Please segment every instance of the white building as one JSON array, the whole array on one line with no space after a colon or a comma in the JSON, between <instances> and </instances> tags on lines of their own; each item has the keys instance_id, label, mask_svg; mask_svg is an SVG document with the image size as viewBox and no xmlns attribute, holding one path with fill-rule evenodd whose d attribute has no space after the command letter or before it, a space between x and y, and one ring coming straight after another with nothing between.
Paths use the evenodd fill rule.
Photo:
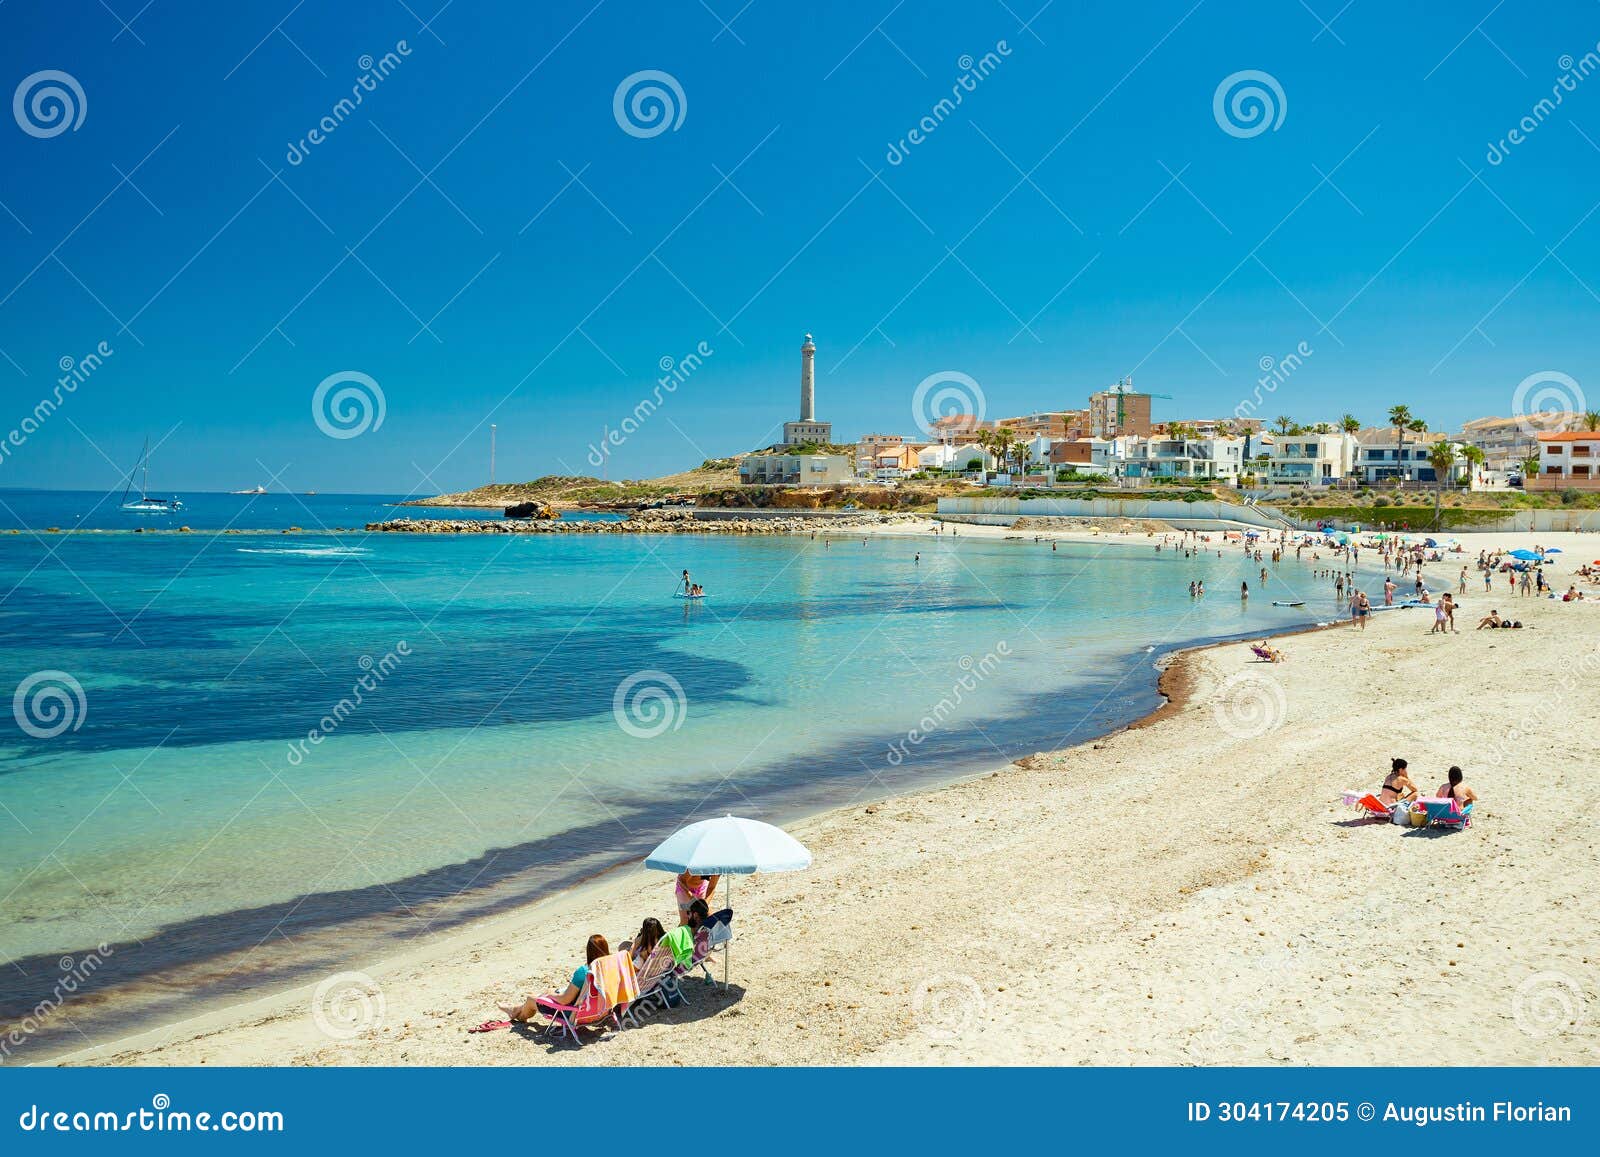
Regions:
<instances>
[{"instance_id":1,"label":"white building","mask_svg":"<svg viewBox=\"0 0 1600 1157\"><path fill-rule=\"evenodd\" d=\"M751 454L740 462L740 481L747 485L788 485L806 487L828 486L851 481L854 477L854 468L850 458L843 455L767 454Z\"/></svg>"},{"instance_id":2,"label":"white building","mask_svg":"<svg viewBox=\"0 0 1600 1157\"><path fill-rule=\"evenodd\" d=\"M1525 486L1531 489L1600 489L1600 432L1570 431L1538 434L1540 468L1537 476L1525 479Z\"/></svg>"},{"instance_id":3,"label":"white building","mask_svg":"<svg viewBox=\"0 0 1600 1157\"><path fill-rule=\"evenodd\" d=\"M1430 458L1434 447L1447 439L1442 432L1407 432L1402 441L1393 428L1379 428L1361 430L1356 436L1357 446L1353 473L1365 484L1379 484L1396 480L1429 483L1439 480ZM1452 442L1456 451L1456 461L1451 474L1457 478L1469 468L1462 456L1463 444Z\"/></svg>"},{"instance_id":4,"label":"white building","mask_svg":"<svg viewBox=\"0 0 1600 1157\"><path fill-rule=\"evenodd\" d=\"M1267 480L1274 485L1326 485L1344 478L1351 473L1357 444L1354 436L1344 433L1325 434L1280 434L1275 437L1267 467Z\"/></svg>"},{"instance_id":5,"label":"white building","mask_svg":"<svg viewBox=\"0 0 1600 1157\"><path fill-rule=\"evenodd\" d=\"M1184 439L1152 437L1135 440L1129 448L1125 468L1126 477L1136 478L1209 480L1236 483L1244 465L1244 439L1223 437Z\"/></svg>"}]
</instances>

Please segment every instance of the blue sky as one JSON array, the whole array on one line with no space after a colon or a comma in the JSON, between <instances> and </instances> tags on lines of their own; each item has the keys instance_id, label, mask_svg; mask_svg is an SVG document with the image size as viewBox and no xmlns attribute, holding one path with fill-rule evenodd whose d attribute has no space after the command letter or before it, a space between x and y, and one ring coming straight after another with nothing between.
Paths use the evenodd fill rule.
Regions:
<instances>
[{"instance_id":1,"label":"blue sky","mask_svg":"<svg viewBox=\"0 0 1600 1157\"><path fill-rule=\"evenodd\" d=\"M1371 421L1399 400L1440 428L1511 408L1514 390L1530 374L1559 370L1600 399L1592 337L1600 310L1600 76L1577 81L1495 165L1485 156L1600 40L1600 4L1568 2L1515 11L1492 0L1144 4L819 2L799 11L767 1L517 3L279 0L225 7L169 0L12 0L0 7L0 60L7 92L44 69L69 73L84 94L81 124L51 136L0 123L0 440L53 391L59 363L108 343L114 354L0 461L0 486L109 487L147 434L161 443L157 489L231 489L276 479L295 489L432 493L486 481L489 422L498 423L498 479L595 472L589 449L651 395L661 359L714 351L612 454L610 477L645 477L771 441L796 408L799 342L816 334L818 411L844 437L875 429L914 433L912 394L928 375L955 370L979 383L988 416L1072 405L1121 376L1176 400L1156 403L1159 418L1224 415L1253 392L1262 362L1306 344L1313 352L1263 409L1311 421L1349 411ZM368 375L383 393L383 424L351 438L329 438L312 418L318 383L345 370ZM683 94L681 124L653 136L626 132L613 111L619 83L643 70L669 74ZM1267 72L1283 93L1281 122L1253 136L1223 130L1212 99L1226 76ZM288 154L387 52L400 62L296 164ZM996 62L897 164L887 154L989 52Z\"/></svg>"}]
</instances>

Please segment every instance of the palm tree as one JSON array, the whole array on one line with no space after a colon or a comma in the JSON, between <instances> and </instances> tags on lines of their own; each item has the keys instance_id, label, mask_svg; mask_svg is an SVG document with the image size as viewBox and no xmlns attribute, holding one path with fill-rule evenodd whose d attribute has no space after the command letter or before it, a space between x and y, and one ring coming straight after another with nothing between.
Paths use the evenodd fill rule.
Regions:
<instances>
[{"instance_id":1,"label":"palm tree","mask_svg":"<svg viewBox=\"0 0 1600 1157\"><path fill-rule=\"evenodd\" d=\"M1361 429L1361 421L1352 415L1347 413L1342 418L1339 424L1341 430L1346 433L1353 435Z\"/></svg>"},{"instance_id":2,"label":"palm tree","mask_svg":"<svg viewBox=\"0 0 1600 1157\"><path fill-rule=\"evenodd\" d=\"M1295 423L1293 419L1287 416L1279 416L1274 421L1279 428L1279 433L1287 435Z\"/></svg>"},{"instance_id":3,"label":"palm tree","mask_svg":"<svg viewBox=\"0 0 1600 1157\"><path fill-rule=\"evenodd\" d=\"M995 431L985 428L979 428L974 435L974 440L984 453L980 457L980 485L987 487L988 481L988 468L989 456L994 444Z\"/></svg>"},{"instance_id":4,"label":"palm tree","mask_svg":"<svg viewBox=\"0 0 1600 1157\"><path fill-rule=\"evenodd\" d=\"M1012 448L1016 442L1016 434L1009 428L1001 427L992 432L992 445L999 459L1002 468L1008 470L1007 463L1010 457Z\"/></svg>"},{"instance_id":5,"label":"palm tree","mask_svg":"<svg viewBox=\"0 0 1600 1157\"><path fill-rule=\"evenodd\" d=\"M1600 411L1590 410L1583 415L1581 420L1585 429L1589 432L1593 433L1600 429Z\"/></svg>"},{"instance_id":6,"label":"palm tree","mask_svg":"<svg viewBox=\"0 0 1600 1157\"><path fill-rule=\"evenodd\" d=\"M1461 452L1461 456L1468 464L1471 474L1475 477L1479 472L1485 460L1485 453L1481 447L1474 445L1465 445Z\"/></svg>"},{"instance_id":7,"label":"palm tree","mask_svg":"<svg viewBox=\"0 0 1600 1157\"><path fill-rule=\"evenodd\" d=\"M1430 448L1429 460L1435 472L1436 478L1435 507L1435 526L1438 526L1439 509L1442 492L1446 479L1453 481L1454 468L1457 460L1457 452L1454 444L1446 440L1442 439Z\"/></svg>"},{"instance_id":8,"label":"palm tree","mask_svg":"<svg viewBox=\"0 0 1600 1157\"><path fill-rule=\"evenodd\" d=\"M1397 479L1404 482L1405 472L1403 463L1404 435L1414 417L1406 404L1400 404L1390 408L1387 416L1389 424L1395 428L1397 433Z\"/></svg>"}]
</instances>

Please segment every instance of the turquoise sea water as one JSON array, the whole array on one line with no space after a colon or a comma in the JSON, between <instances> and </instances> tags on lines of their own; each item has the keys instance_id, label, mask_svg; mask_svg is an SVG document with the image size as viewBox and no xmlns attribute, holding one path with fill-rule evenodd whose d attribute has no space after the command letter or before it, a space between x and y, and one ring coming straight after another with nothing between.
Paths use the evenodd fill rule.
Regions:
<instances>
[{"instance_id":1,"label":"turquoise sea water","mask_svg":"<svg viewBox=\"0 0 1600 1157\"><path fill-rule=\"evenodd\" d=\"M0 1024L34 1006L64 957L104 943L113 951L97 982L104 992L141 992L148 1016L187 1014L205 1002L288 981L531 897L643 852L684 822L729 811L775 819L987 768L1112 729L1156 706L1153 664L1162 652L1197 640L1279 630L1334 615L1332 588L1292 562L1264 589L1236 546L1187 558L1136 536L1091 546L957 538L836 538L684 536L46 535L0 535L0 691L18 694L0 735L0 961ZM709 592L696 604L672 597L685 567ZM1273 598L1307 598L1305 608L1272 608ZM1194 577L1213 593L1191 600Z\"/></svg>"}]
</instances>

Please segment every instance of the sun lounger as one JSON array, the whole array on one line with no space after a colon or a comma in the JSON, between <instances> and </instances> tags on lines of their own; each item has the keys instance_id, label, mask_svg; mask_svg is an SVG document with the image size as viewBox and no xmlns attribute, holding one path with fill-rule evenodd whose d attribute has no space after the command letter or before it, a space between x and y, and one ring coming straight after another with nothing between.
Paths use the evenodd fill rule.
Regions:
<instances>
[{"instance_id":1,"label":"sun lounger","mask_svg":"<svg viewBox=\"0 0 1600 1157\"><path fill-rule=\"evenodd\" d=\"M1283 661L1284 657L1282 653L1272 648L1259 645L1251 645L1250 649L1260 660L1274 663Z\"/></svg>"}]
</instances>

